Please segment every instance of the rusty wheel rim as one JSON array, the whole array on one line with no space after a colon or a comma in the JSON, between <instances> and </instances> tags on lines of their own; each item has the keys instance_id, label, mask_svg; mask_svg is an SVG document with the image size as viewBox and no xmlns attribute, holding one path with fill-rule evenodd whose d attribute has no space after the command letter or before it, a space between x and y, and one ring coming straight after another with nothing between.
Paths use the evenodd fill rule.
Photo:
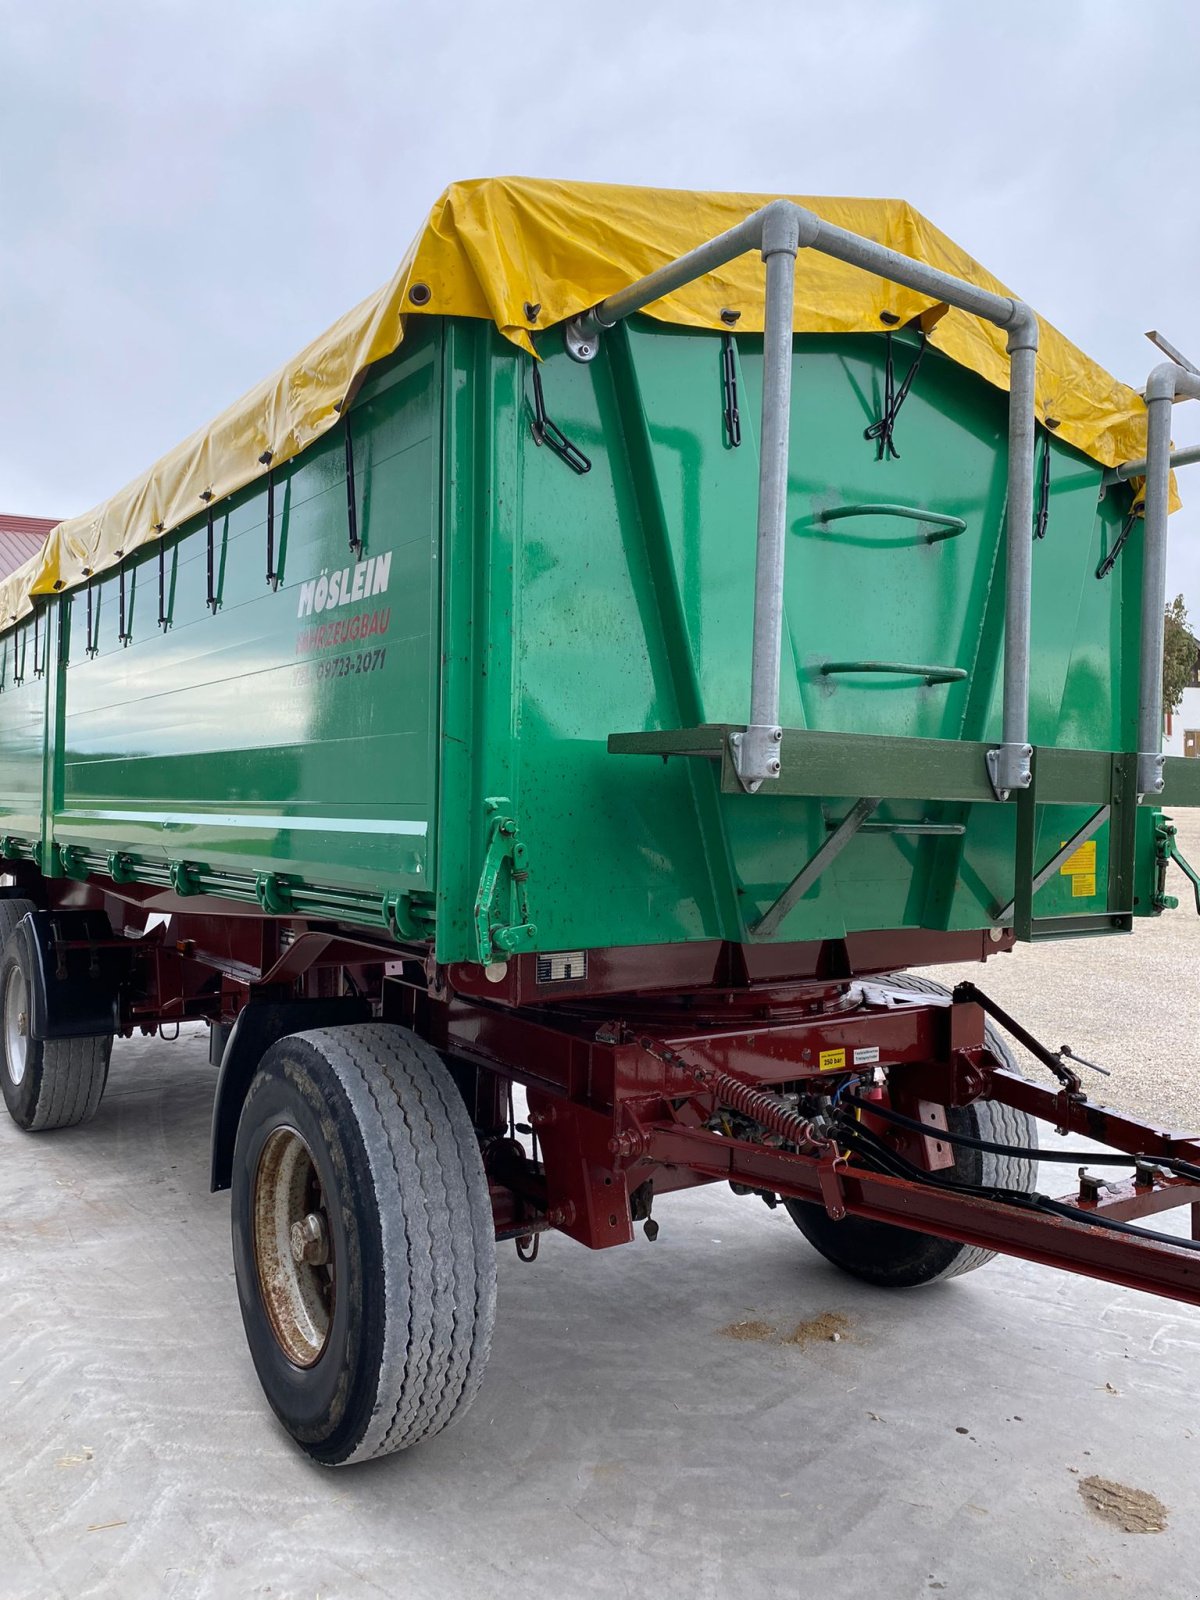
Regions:
<instances>
[{"instance_id":1,"label":"rusty wheel rim","mask_svg":"<svg viewBox=\"0 0 1200 1600\"><path fill-rule=\"evenodd\" d=\"M253 1189L253 1237L255 1262L261 1295L275 1338L290 1362L301 1369L313 1366L320 1358L328 1342L335 1307L336 1279L333 1247L323 1190L312 1153L300 1132L288 1125L273 1129L260 1153Z\"/></svg>"},{"instance_id":2,"label":"rusty wheel rim","mask_svg":"<svg viewBox=\"0 0 1200 1600\"><path fill-rule=\"evenodd\" d=\"M5 1069L10 1080L16 1087L22 1083L26 1072L28 1044L27 1029L28 995L25 979L20 967L14 964L10 967L3 997L3 1018Z\"/></svg>"}]
</instances>

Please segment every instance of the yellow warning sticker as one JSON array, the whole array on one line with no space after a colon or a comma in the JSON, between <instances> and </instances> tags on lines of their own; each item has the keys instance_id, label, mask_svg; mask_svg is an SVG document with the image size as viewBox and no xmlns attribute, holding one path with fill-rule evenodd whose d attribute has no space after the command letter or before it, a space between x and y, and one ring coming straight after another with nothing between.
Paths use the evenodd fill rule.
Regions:
<instances>
[{"instance_id":1,"label":"yellow warning sticker","mask_svg":"<svg viewBox=\"0 0 1200 1600\"><path fill-rule=\"evenodd\" d=\"M1059 870L1061 875L1072 877L1079 875L1091 876L1093 887L1085 892L1073 888L1073 894L1087 893L1093 895L1097 861L1097 841L1093 839L1083 844L1064 861ZM1067 841L1063 840L1059 845L1065 845Z\"/></svg>"},{"instance_id":2,"label":"yellow warning sticker","mask_svg":"<svg viewBox=\"0 0 1200 1600\"><path fill-rule=\"evenodd\" d=\"M1073 898L1088 897L1096 896L1096 878L1094 873L1087 874L1077 873L1071 877L1071 893Z\"/></svg>"},{"instance_id":3,"label":"yellow warning sticker","mask_svg":"<svg viewBox=\"0 0 1200 1600\"><path fill-rule=\"evenodd\" d=\"M846 1059L846 1053L844 1049L821 1050L819 1057L819 1070L824 1071L838 1070L845 1067Z\"/></svg>"}]
</instances>

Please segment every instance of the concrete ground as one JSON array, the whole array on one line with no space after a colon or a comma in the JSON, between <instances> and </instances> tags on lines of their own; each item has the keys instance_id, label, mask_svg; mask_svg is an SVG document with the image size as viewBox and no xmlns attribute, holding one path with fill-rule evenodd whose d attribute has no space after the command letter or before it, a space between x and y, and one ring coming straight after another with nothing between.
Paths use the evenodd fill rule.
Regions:
<instances>
[{"instance_id":1,"label":"concrete ground","mask_svg":"<svg viewBox=\"0 0 1200 1600\"><path fill-rule=\"evenodd\" d=\"M1200 1311L1003 1259L957 1283L911 1292L873 1292L827 1267L782 1213L717 1188L659 1201L660 1240L595 1255L552 1235L531 1267L502 1246L499 1325L482 1397L456 1428L413 1453L337 1474L314 1467L290 1444L263 1403L243 1341L228 1249L228 1197L208 1195L206 1143L212 1081L202 1035L134 1042L119 1047L106 1100L90 1128L30 1138L0 1117L0 1598L229 1597L580 1600L788 1600L820 1595L836 1600L1049 1600L1077 1596L1193 1600L1200 1525ZM973 975L1045 1036L1115 1067L1103 1097L1192 1119L1200 1068L1195 1015L1200 928L1188 908L1126 938L1022 951ZM1065 1173L1042 1170L1050 1193L1070 1186ZM1094 1509L1107 1496L1115 1522Z\"/></svg>"},{"instance_id":2,"label":"concrete ground","mask_svg":"<svg viewBox=\"0 0 1200 1600\"><path fill-rule=\"evenodd\" d=\"M1133 934L1021 946L984 964L930 968L927 975L949 984L969 978L1053 1049L1065 1042L1078 1054L1112 1070L1110 1079L1082 1070L1090 1097L1124 1110L1160 1118L1161 1124L1200 1134L1200 924L1190 883L1174 864L1168 870L1167 892L1179 898L1179 907L1153 921L1136 921ZM1190 863L1200 871L1200 810L1184 810L1175 815L1179 846ZM1017 1054L1032 1071L1032 1061L1018 1046Z\"/></svg>"}]
</instances>

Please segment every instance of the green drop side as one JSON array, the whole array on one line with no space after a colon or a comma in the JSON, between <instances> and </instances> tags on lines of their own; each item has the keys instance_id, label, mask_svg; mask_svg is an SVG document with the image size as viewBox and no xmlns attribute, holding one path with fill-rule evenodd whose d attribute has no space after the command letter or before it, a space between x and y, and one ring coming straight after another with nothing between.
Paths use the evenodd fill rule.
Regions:
<instances>
[{"instance_id":1,"label":"green drop side","mask_svg":"<svg viewBox=\"0 0 1200 1600\"><path fill-rule=\"evenodd\" d=\"M266 481L213 507L215 612L208 605L206 512L162 542L163 626L159 622L160 551L142 550L124 564L126 635L121 639L119 574L86 587L40 602L37 616L0 636L0 851L55 876L148 882L170 897L215 896L266 912L340 921L434 942L442 962L500 959L510 949L557 950L751 937L753 924L862 794L884 796L873 822L953 824L961 835L860 832L782 922L773 942L835 938L852 929L986 929L1020 884L1120 788L1108 756L1073 761L1056 752L1134 750L1141 563L1140 523L1106 579L1094 575L1130 508L1124 486L1101 493L1103 468L1040 431L1052 470L1046 534L1034 543L1031 730L1045 784L1025 803L997 804L987 791L981 749L1000 738L1007 398L930 349L894 429L899 458L880 461L863 432L881 411L883 335L796 338L782 696L784 780L752 797L736 791L715 728L747 720L762 340L736 338L741 447L726 439L720 336L637 321L611 332L591 366L573 364L552 332L541 337L546 411L593 462L582 476L532 438L532 362L484 322L413 317L402 350L372 371L350 413L359 551L351 550L343 424L274 474L274 588L268 583ZM1017 928L1109 932L1156 908L1155 812L1143 805L1135 821L1097 834L1094 871L1055 872ZM707 756L611 753L609 735L657 734L663 752L704 745ZM827 511L865 504L920 508L934 520L875 513L825 518ZM862 662L946 668L949 679L842 668ZM1169 763L1168 802L1194 800L1190 774ZM895 336L902 371L915 346Z\"/></svg>"}]
</instances>

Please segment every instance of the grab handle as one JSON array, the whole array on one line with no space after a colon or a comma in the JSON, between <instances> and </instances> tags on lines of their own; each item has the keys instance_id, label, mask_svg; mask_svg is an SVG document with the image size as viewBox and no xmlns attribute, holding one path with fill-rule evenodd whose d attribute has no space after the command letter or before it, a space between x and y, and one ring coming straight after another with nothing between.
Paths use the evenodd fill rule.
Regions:
<instances>
[{"instance_id":1,"label":"grab handle","mask_svg":"<svg viewBox=\"0 0 1200 1600\"><path fill-rule=\"evenodd\" d=\"M819 669L823 676L864 673L921 677L928 686L938 684L962 681L968 677L967 671L963 668L864 660L825 662Z\"/></svg>"},{"instance_id":2,"label":"grab handle","mask_svg":"<svg viewBox=\"0 0 1200 1600\"><path fill-rule=\"evenodd\" d=\"M962 518L917 507L896 504L866 503L833 507L821 513L816 519L818 523L826 524L837 520L866 516L887 516L917 521L930 525L922 536L925 543L930 544L957 537L966 531L967 524Z\"/></svg>"}]
</instances>

